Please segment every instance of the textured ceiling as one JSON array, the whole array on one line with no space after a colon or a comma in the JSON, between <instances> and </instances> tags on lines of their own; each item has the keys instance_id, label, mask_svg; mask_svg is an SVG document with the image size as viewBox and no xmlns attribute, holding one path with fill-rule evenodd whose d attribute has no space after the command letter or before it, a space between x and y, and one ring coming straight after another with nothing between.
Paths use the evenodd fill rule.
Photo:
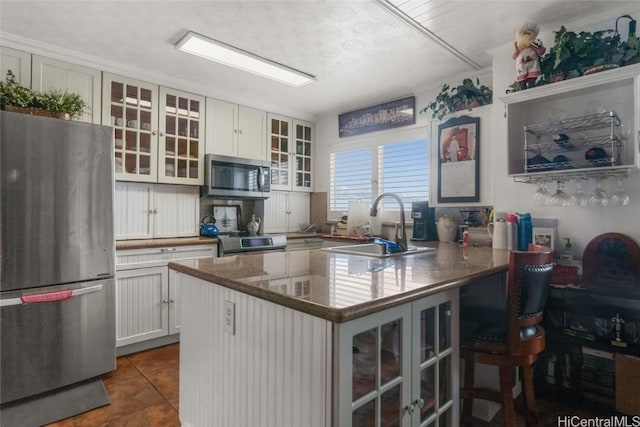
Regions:
<instances>
[{"instance_id":1,"label":"textured ceiling","mask_svg":"<svg viewBox=\"0 0 640 427\"><path fill-rule=\"evenodd\" d=\"M63 53L77 53L77 58L100 58L92 62L109 71L126 72L133 76L268 110L311 117L326 111L343 111L410 94L419 89L442 82L455 75L478 72L474 68L395 16L375 1L55 1L1 0L0 5L0 44L16 48L26 44L64 49ZM394 0L402 10L420 7L420 22L438 37L482 68L491 66L491 57L485 50L511 42L516 29L524 22L537 22L550 31L565 23L583 20L586 24L638 10L638 2L604 1L545 2L539 1L411 1ZM188 31L193 31L316 76L318 82L301 88L294 88L177 51L173 45Z\"/></svg>"}]
</instances>

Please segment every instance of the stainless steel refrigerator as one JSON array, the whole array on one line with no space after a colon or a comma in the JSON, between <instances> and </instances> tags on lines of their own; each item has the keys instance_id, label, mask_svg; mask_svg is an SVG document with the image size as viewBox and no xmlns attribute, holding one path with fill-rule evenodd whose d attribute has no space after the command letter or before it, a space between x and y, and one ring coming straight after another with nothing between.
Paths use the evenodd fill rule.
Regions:
<instances>
[{"instance_id":1,"label":"stainless steel refrigerator","mask_svg":"<svg viewBox=\"0 0 640 427\"><path fill-rule=\"evenodd\" d=\"M1 111L0 116L0 238L0 403L19 401L93 378L115 369L115 250L113 226L113 158L112 131L110 127Z\"/></svg>"}]
</instances>

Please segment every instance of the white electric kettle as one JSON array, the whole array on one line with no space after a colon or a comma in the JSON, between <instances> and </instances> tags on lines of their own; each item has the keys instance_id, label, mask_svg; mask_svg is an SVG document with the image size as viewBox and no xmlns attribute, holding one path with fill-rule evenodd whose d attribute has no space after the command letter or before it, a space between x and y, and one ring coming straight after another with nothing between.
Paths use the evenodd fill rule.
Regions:
<instances>
[{"instance_id":1,"label":"white electric kettle","mask_svg":"<svg viewBox=\"0 0 640 427\"><path fill-rule=\"evenodd\" d=\"M441 242L451 242L455 241L456 236L457 232L457 225L455 221L450 215L445 215L441 217L436 221L438 237Z\"/></svg>"}]
</instances>

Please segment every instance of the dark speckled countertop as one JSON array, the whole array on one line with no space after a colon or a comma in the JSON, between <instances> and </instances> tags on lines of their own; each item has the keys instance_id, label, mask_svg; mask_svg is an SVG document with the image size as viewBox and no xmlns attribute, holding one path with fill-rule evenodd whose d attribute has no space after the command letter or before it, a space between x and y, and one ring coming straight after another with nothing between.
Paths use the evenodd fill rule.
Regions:
<instances>
[{"instance_id":1,"label":"dark speckled countertop","mask_svg":"<svg viewBox=\"0 0 640 427\"><path fill-rule=\"evenodd\" d=\"M435 247L438 251L384 259L327 252L320 249L288 252L279 252L218 258L204 258L170 262L169 268L260 298L338 323L350 320L455 287L471 283L478 279L507 270L509 251L478 247L461 247L453 243L430 242L421 245ZM287 286L280 286L283 279L307 276L312 279L308 290Z\"/></svg>"}]
</instances>

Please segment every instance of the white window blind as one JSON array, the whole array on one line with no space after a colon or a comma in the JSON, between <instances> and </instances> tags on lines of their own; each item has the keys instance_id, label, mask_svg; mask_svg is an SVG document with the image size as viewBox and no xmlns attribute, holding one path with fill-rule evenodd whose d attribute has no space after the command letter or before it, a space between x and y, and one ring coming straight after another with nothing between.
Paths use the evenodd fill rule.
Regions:
<instances>
[{"instance_id":1,"label":"white window blind","mask_svg":"<svg viewBox=\"0 0 640 427\"><path fill-rule=\"evenodd\" d=\"M330 202L331 210L337 212L348 211L350 200L372 200L372 151L370 147L365 148L331 153L330 168Z\"/></svg>"},{"instance_id":2,"label":"white window blind","mask_svg":"<svg viewBox=\"0 0 640 427\"><path fill-rule=\"evenodd\" d=\"M412 201L424 201L429 199L428 163L427 140L417 140L415 141L383 145L379 147L379 154L378 158L379 166L378 192L391 192L399 195L408 210ZM389 205L388 210L393 209Z\"/></svg>"},{"instance_id":3,"label":"white window blind","mask_svg":"<svg viewBox=\"0 0 640 427\"><path fill-rule=\"evenodd\" d=\"M424 201L429 199L428 143L426 139L416 139L411 141L388 143L372 143L366 146L349 150L335 151L330 154L330 212L337 213L348 211L350 200L361 200L372 201L375 196L383 192L392 192L397 194L402 198L406 210L410 210L412 201ZM384 199L382 208L387 212L398 211L399 205L391 199Z\"/></svg>"}]
</instances>

